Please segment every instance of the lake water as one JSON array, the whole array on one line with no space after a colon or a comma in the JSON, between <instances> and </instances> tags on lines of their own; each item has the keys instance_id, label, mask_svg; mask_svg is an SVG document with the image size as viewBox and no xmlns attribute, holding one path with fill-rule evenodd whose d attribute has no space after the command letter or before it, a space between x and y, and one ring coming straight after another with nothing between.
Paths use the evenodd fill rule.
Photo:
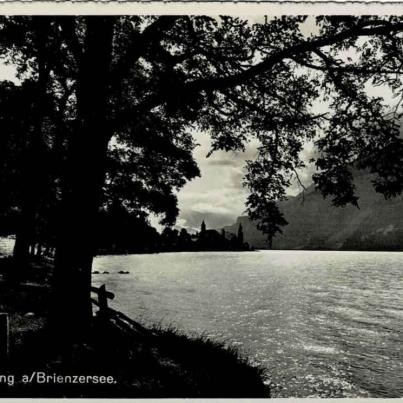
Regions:
<instances>
[{"instance_id":1,"label":"lake water","mask_svg":"<svg viewBox=\"0 0 403 403\"><path fill-rule=\"evenodd\" d=\"M198 334L203 333L236 346L254 362L268 368L267 382L271 384L273 397L403 397L403 253L358 252L265 251L255 252L239 252L170 253L150 255L107 256L95 258L94 270L102 272L93 276L95 285L104 284L117 295L111 305L144 324L160 322L166 325L173 324L185 332ZM130 271L119 275L118 271Z\"/></svg>"}]
</instances>

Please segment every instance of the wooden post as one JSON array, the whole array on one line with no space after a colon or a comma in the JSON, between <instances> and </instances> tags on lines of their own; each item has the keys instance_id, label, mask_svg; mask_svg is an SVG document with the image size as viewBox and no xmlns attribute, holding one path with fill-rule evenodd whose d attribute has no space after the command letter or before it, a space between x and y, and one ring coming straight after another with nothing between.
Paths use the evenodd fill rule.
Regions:
<instances>
[{"instance_id":1,"label":"wooden post","mask_svg":"<svg viewBox=\"0 0 403 403\"><path fill-rule=\"evenodd\" d=\"M108 299L114 299L115 295L111 292L107 291L105 285L103 285L98 288L96 287L91 287L91 292L96 293L98 297L97 300L95 300L91 298L92 302L99 308L97 315L100 316L107 317L110 312L109 313L108 303Z\"/></svg>"},{"instance_id":2,"label":"wooden post","mask_svg":"<svg viewBox=\"0 0 403 403\"><path fill-rule=\"evenodd\" d=\"M107 312L108 306L107 298L107 294L105 285L103 285L99 287L98 295L99 307L99 311L101 315L105 316Z\"/></svg>"},{"instance_id":3,"label":"wooden post","mask_svg":"<svg viewBox=\"0 0 403 403\"><path fill-rule=\"evenodd\" d=\"M1 364L8 358L9 354L9 318L7 313L0 313L0 364Z\"/></svg>"}]
</instances>

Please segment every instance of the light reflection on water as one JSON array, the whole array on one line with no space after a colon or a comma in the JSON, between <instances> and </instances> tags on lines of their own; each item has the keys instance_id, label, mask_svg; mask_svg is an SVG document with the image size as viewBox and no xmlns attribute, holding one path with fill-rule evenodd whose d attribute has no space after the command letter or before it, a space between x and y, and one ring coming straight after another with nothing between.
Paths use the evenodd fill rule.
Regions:
<instances>
[{"instance_id":1,"label":"light reflection on water","mask_svg":"<svg viewBox=\"0 0 403 403\"><path fill-rule=\"evenodd\" d=\"M94 269L111 273L94 275L94 283L105 283L110 290L116 293L115 307L145 323L158 322L173 324L188 332L204 333L234 344L257 363L267 367L274 397L403 397L403 351L402 347L403 289L403 253L356 252L266 251L256 252L171 253L150 255L108 256L96 258ZM130 274L118 274L122 270L128 270Z\"/></svg>"}]
</instances>

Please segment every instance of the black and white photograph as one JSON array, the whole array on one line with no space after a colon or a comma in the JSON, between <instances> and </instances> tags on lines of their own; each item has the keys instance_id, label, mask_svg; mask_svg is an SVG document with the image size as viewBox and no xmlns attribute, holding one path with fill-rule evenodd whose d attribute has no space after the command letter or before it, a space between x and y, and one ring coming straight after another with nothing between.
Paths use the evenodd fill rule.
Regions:
<instances>
[{"instance_id":1,"label":"black and white photograph","mask_svg":"<svg viewBox=\"0 0 403 403\"><path fill-rule=\"evenodd\" d=\"M386 14L328 15L324 6L321 14L300 15L259 13L72 15L0 15L0 398L380 398L403 398L403 16Z\"/></svg>"}]
</instances>

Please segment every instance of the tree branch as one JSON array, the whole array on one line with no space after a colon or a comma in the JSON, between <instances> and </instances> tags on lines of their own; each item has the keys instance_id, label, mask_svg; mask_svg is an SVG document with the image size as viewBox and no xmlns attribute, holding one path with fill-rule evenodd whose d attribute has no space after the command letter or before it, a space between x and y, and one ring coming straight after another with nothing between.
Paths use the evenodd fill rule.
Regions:
<instances>
[{"instance_id":1,"label":"tree branch","mask_svg":"<svg viewBox=\"0 0 403 403\"><path fill-rule=\"evenodd\" d=\"M75 31L75 23L76 19L71 17L62 17L59 21L60 26L64 33L67 42L73 55L77 62L77 65L81 65L84 53Z\"/></svg>"},{"instance_id":2,"label":"tree branch","mask_svg":"<svg viewBox=\"0 0 403 403\"><path fill-rule=\"evenodd\" d=\"M352 28L331 36L319 38L315 40L308 40L273 53L260 63L255 65L244 71L237 74L225 77L218 77L196 80L185 85L190 89L197 90L208 89L212 90L225 88L236 85L242 84L259 74L264 73L280 62L285 59L290 59L299 54L311 51L315 51L319 48L335 44L350 38L375 35L384 35L388 33L403 30L403 23L386 25L370 28Z\"/></svg>"},{"instance_id":3,"label":"tree branch","mask_svg":"<svg viewBox=\"0 0 403 403\"><path fill-rule=\"evenodd\" d=\"M241 72L235 74L222 77L214 77L199 79L183 83L177 82L174 95L177 97L181 94L190 94L202 91L210 92L216 90L221 90L243 84L258 75L267 72L279 63L286 59L296 60L294 58L301 54L315 51L320 48L336 44L348 39L376 35L385 35L394 32L398 32L403 30L403 23L390 24L386 24L382 21L369 21L357 26L335 34L311 40L304 41L281 50L275 51L261 62ZM132 113L141 113L145 111L150 110L162 104L171 98L173 94L172 89L167 88L163 91L150 95L133 108ZM382 25L371 26L377 23Z\"/></svg>"},{"instance_id":4,"label":"tree branch","mask_svg":"<svg viewBox=\"0 0 403 403\"><path fill-rule=\"evenodd\" d=\"M145 54L150 43L159 41L166 30L170 29L175 24L179 17L175 16L160 16L157 20L144 29L142 33L135 32L132 36L131 41L129 46L119 59L112 71L112 82L117 83L121 82L121 78L128 72L130 68L141 56Z\"/></svg>"}]
</instances>

